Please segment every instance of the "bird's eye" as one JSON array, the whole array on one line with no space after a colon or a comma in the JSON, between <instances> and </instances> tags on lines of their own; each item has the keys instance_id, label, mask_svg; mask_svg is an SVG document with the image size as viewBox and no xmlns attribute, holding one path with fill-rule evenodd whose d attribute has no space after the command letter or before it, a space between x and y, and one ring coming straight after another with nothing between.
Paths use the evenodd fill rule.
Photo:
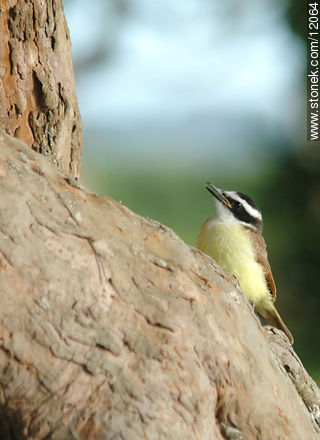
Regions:
<instances>
[{"instance_id":1,"label":"bird's eye","mask_svg":"<svg viewBox=\"0 0 320 440\"><path fill-rule=\"evenodd\" d=\"M234 207L237 208L241 208L242 206L242 205L239 201L235 201L234 203Z\"/></svg>"}]
</instances>

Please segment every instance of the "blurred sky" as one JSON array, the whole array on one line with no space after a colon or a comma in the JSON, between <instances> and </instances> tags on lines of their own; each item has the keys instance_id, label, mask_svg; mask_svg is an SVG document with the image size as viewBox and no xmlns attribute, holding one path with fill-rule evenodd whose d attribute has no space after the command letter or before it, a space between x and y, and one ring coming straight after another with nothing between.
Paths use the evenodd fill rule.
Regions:
<instances>
[{"instance_id":1,"label":"blurred sky","mask_svg":"<svg viewBox=\"0 0 320 440\"><path fill-rule=\"evenodd\" d=\"M302 138L304 123L304 109L301 76L305 66L303 45L289 28L284 18L287 2L275 0L153 0L96 0L92 3L85 0L65 0L64 5L71 36L75 66L77 92L85 135L84 156L101 151L116 154L132 163L159 164L214 160L230 164L230 156L238 166L252 160L264 160L273 155L275 147L296 148Z\"/></svg>"}]
</instances>

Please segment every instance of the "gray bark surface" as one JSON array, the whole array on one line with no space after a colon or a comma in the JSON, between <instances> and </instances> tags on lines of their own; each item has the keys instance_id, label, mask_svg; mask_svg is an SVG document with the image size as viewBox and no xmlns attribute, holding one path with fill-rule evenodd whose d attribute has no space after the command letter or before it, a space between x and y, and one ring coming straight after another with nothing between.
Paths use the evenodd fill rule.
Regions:
<instances>
[{"instance_id":1,"label":"gray bark surface","mask_svg":"<svg viewBox=\"0 0 320 440\"><path fill-rule=\"evenodd\" d=\"M319 389L307 374L286 338L281 332L271 328L263 329L235 280L203 253L186 245L172 230L152 220L140 217L110 198L96 195L84 188L22 142L0 131L0 405L0 439L7 439L173 439L319 440Z\"/></svg>"}]
</instances>

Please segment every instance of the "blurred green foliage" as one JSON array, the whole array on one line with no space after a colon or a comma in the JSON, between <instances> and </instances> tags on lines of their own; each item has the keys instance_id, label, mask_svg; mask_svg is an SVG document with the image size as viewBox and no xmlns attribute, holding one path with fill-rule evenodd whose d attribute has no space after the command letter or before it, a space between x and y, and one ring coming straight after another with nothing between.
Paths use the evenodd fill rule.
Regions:
<instances>
[{"instance_id":1,"label":"blurred green foliage","mask_svg":"<svg viewBox=\"0 0 320 440\"><path fill-rule=\"evenodd\" d=\"M280 310L283 308L288 316L288 324L293 330L295 338L295 349L302 359L311 374L320 382L320 334L319 329L320 287L318 275L320 274L320 152L319 145L309 143L300 153L281 157L277 163L273 178L261 193L264 209L268 214L268 229L265 234L271 256L271 261L279 293Z\"/></svg>"}]
</instances>

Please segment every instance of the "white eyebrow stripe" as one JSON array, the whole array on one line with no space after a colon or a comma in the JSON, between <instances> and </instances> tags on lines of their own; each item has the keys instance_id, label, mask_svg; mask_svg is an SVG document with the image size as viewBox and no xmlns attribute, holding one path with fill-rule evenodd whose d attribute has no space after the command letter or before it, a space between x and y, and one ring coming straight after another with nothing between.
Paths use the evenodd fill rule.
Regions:
<instances>
[{"instance_id":1,"label":"white eyebrow stripe","mask_svg":"<svg viewBox=\"0 0 320 440\"><path fill-rule=\"evenodd\" d=\"M227 191L225 192L228 196L229 195L235 200L239 202L243 205L245 209L252 217L262 220L262 217L261 212L251 206L248 202L240 197L236 192L232 191Z\"/></svg>"}]
</instances>

